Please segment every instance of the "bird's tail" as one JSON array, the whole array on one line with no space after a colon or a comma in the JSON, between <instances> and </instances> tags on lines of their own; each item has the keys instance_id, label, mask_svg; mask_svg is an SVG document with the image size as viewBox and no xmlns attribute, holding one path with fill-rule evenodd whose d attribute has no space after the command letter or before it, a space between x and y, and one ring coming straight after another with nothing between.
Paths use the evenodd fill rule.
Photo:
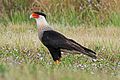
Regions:
<instances>
[{"instance_id":1,"label":"bird's tail","mask_svg":"<svg viewBox=\"0 0 120 80\"><path fill-rule=\"evenodd\" d=\"M68 50L74 50L84 54L94 59L98 58L96 57L96 53L93 51L89 49L84 47L76 42L70 39L69 38L67 42L68 44Z\"/></svg>"}]
</instances>

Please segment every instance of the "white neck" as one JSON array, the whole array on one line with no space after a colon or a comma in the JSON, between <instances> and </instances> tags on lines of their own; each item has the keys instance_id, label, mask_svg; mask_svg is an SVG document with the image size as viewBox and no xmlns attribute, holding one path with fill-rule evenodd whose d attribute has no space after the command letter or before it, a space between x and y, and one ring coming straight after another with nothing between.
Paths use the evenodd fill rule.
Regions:
<instances>
[{"instance_id":1,"label":"white neck","mask_svg":"<svg viewBox=\"0 0 120 80\"><path fill-rule=\"evenodd\" d=\"M37 27L38 28L42 27L49 24L47 22L45 18L46 17L40 16L41 17L36 19Z\"/></svg>"}]
</instances>

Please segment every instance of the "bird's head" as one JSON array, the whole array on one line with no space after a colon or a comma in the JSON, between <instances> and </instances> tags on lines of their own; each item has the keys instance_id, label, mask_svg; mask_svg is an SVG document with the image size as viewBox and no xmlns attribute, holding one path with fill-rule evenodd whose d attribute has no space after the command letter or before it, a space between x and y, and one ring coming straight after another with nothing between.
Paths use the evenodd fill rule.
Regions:
<instances>
[{"instance_id":1,"label":"bird's head","mask_svg":"<svg viewBox=\"0 0 120 80\"><path fill-rule=\"evenodd\" d=\"M34 18L36 20L37 24L37 26L46 25L47 25L46 16L47 15L42 12L33 12L30 16L30 18Z\"/></svg>"},{"instance_id":2,"label":"bird's head","mask_svg":"<svg viewBox=\"0 0 120 80\"><path fill-rule=\"evenodd\" d=\"M45 14L42 12L33 12L30 16L30 18L38 19L43 18L47 19L46 18L46 14Z\"/></svg>"}]
</instances>

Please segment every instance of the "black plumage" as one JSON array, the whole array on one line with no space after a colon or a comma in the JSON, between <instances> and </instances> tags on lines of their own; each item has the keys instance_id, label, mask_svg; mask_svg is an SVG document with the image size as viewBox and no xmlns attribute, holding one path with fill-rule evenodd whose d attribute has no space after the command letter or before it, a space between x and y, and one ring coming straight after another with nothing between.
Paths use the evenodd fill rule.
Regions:
<instances>
[{"instance_id":1,"label":"black plumage","mask_svg":"<svg viewBox=\"0 0 120 80\"><path fill-rule=\"evenodd\" d=\"M61 56L61 49L64 49L72 51L75 50L73 51L77 51L86 55L95 59L96 59L96 53L93 51L84 47L73 40L71 39L66 38L66 37L61 34L57 32L52 30L47 30L49 31L44 31L42 38L42 43L47 47L50 52L52 56L54 61L59 60L60 60Z\"/></svg>"},{"instance_id":2,"label":"black plumage","mask_svg":"<svg viewBox=\"0 0 120 80\"><path fill-rule=\"evenodd\" d=\"M33 12L33 13L44 16L46 19L46 14L45 14L42 12Z\"/></svg>"},{"instance_id":3,"label":"black plumage","mask_svg":"<svg viewBox=\"0 0 120 80\"><path fill-rule=\"evenodd\" d=\"M46 20L46 15L44 13L40 12L35 12L29 16L31 17L29 18L34 18L36 21L38 30L38 34L39 38L43 44L47 47L51 54L53 58L53 60L57 62L57 64L61 57L61 49L63 50L76 51L78 54L83 53L83 54L95 59L96 59L96 53L93 51L87 48L86 48L78 43L71 39L66 38L65 36L60 33L53 30L49 25Z\"/></svg>"}]
</instances>

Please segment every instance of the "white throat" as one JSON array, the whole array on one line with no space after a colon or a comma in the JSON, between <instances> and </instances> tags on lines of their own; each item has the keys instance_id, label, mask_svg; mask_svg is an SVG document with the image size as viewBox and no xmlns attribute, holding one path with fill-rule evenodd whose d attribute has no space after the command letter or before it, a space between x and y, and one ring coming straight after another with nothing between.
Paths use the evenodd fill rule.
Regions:
<instances>
[{"instance_id":1,"label":"white throat","mask_svg":"<svg viewBox=\"0 0 120 80\"><path fill-rule=\"evenodd\" d=\"M41 17L36 19L37 27L38 28L48 25L48 24L46 20L43 16L39 16Z\"/></svg>"}]
</instances>

